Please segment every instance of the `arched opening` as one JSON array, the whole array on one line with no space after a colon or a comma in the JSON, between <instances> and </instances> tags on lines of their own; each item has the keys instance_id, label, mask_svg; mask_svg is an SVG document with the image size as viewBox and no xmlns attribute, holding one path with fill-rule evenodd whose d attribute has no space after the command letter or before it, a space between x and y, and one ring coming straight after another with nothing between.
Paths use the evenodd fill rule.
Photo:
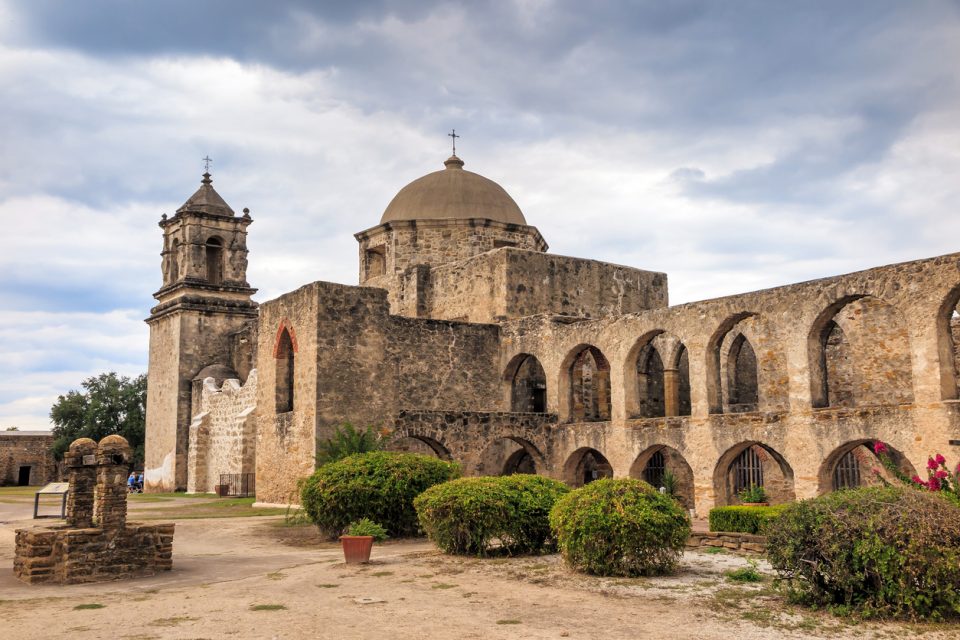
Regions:
<instances>
[{"instance_id":1,"label":"arched opening","mask_svg":"<svg viewBox=\"0 0 960 640\"><path fill-rule=\"evenodd\" d=\"M180 245L179 240L175 238L172 242L168 256L168 284L174 284L179 278L179 255Z\"/></svg>"},{"instance_id":2,"label":"arched opening","mask_svg":"<svg viewBox=\"0 0 960 640\"><path fill-rule=\"evenodd\" d=\"M542 413L546 412L546 374L538 359L531 354L520 354L513 359L507 369L504 377L510 386L510 406L512 412L523 412Z\"/></svg>"},{"instance_id":3,"label":"arched opening","mask_svg":"<svg viewBox=\"0 0 960 640\"><path fill-rule=\"evenodd\" d=\"M911 365L907 330L900 313L891 305L873 296L852 296L843 299L827 308L814 323L809 338L812 406L816 408L909 403L913 401Z\"/></svg>"},{"instance_id":4,"label":"arched opening","mask_svg":"<svg viewBox=\"0 0 960 640\"><path fill-rule=\"evenodd\" d=\"M404 436L392 438L387 446L387 450L397 452L408 453L412 453L434 457L447 461L452 460L452 456L447 448L439 442L431 438L424 436L415 435L413 436Z\"/></svg>"},{"instance_id":5,"label":"arched opening","mask_svg":"<svg viewBox=\"0 0 960 640\"><path fill-rule=\"evenodd\" d=\"M283 326L278 337L274 354L276 362L275 385L275 404L277 413L286 413L294 410L295 346L289 330Z\"/></svg>"},{"instance_id":6,"label":"arched opening","mask_svg":"<svg viewBox=\"0 0 960 640\"><path fill-rule=\"evenodd\" d=\"M957 285L947 296L939 311L937 319L938 346L941 377L941 398L945 400L960 399L960 313L958 313L958 303L960 303L960 285Z\"/></svg>"},{"instance_id":7,"label":"arched opening","mask_svg":"<svg viewBox=\"0 0 960 640\"><path fill-rule=\"evenodd\" d=\"M718 505L740 504L739 492L752 487L763 487L769 503L776 504L791 501L795 499L793 470L781 454L765 444L757 442L743 442L729 449L721 457L715 469L714 482Z\"/></svg>"},{"instance_id":8,"label":"arched opening","mask_svg":"<svg viewBox=\"0 0 960 640\"><path fill-rule=\"evenodd\" d=\"M681 344L677 355L676 366L676 388L677 408L675 413L669 415L690 416L692 407L691 402L691 390L689 372L689 360L688 351L685 346Z\"/></svg>"},{"instance_id":9,"label":"arched opening","mask_svg":"<svg viewBox=\"0 0 960 640\"><path fill-rule=\"evenodd\" d=\"M223 258L223 243L221 239L217 237L210 237L205 244L205 254L206 276L207 281L211 284L218 285L222 284L224 271Z\"/></svg>"},{"instance_id":10,"label":"arched opening","mask_svg":"<svg viewBox=\"0 0 960 640\"><path fill-rule=\"evenodd\" d=\"M607 459L596 449L585 447L577 450L569 457L564 467L564 481L571 486L579 487L599 479L613 477L613 468Z\"/></svg>"},{"instance_id":11,"label":"arched opening","mask_svg":"<svg viewBox=\"0 0 960 640\"><path fill-rule=\"evenodd\" d=\"M665 445L654 445L643 452L638 456L631 467L630 477L642 479L658 489L662 487L672 493L687 509L694 508L694 481L692 469L680 452L673 448Z\"/></svg>"},{"instance_id":12,"label":"arched opening","mask_svg":"<svg viewBox=\"0 0 960 640\"><path fill-rule=\"evenodd\" d=\"M528 440L518 437L503 437L494 439L485 447L480 456L476 469L476 475L488 476L499 475L510 475L518 473L536 474L544 468L544 459L539 449Z\"/></svg>"},{"instance_id":13,"label":"arched opening","mask_svg":"<svg viewBox=\"0 0 960 640\"><path fill-rule=\"evenodd\" d=\"M745 335L739 333L731 342L726 364L727 378L727 406L730 413L735 413L756 411L759 403L757 361L754 349Z\"/></svg>"},{"instance_id":14,"label":"arched opening","mask_svg":"<svg viewBox=\"0 0 960 640\"><path fill-rule=\"evenodd\" d=\"M580 349L575 355L569 368L569 398L570 410L569 421L574 422L593 422L611 420L611 410L610 368L607 360L597 348L589 345Z\"/></svg>"},{"instance_id":15,"label":"arched opening","mask_svg":"<svg viewBox=\"0 0 960 640\"><path fill-rule=\"evenodd\" d=\"M665 405L664 368L662 360L657 350L652 343L648 343L641 350L636 363L637 379L638 416L648 418L665 416Z\"/></svg>"},{"instance_id":16,"label":"arched opening","mask_svg":"<svg viewBox=\"0 0 960 640\"><path fill-rule=\"evenodd\" d=\"M896 477L885 467L880 459L874 452L875 440L862 439L846 443L835 449L822 463L818 475L818 489L820 494L832 491L897 482ZM902 453L886 444L889 456L899 471L909 477L916 473L914 468Z\"/></svg>"},{"instance_id":17,"label":"arched opening","mask_svg":"<svg viewBox=\"0 0 960 640\"><path fill-rule=\"evenodd\" d=\"M747 412L759 409L759 365L755 350L758 346L747 335L756 337L758 316L751 312L743 312L732 315L723 321L709 339L706 353L707 397L710 414Z\"/></svg>"}]
</instances>

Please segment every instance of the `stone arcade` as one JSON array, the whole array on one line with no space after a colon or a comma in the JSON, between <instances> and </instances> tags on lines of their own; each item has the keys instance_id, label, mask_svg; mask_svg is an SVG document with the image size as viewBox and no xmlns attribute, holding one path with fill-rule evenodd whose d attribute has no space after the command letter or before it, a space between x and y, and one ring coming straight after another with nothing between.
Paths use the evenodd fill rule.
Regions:
<instances>
[{"instance_id":1,"label":"stone arcade","mask_svg":"<svg viewBox=\"0 0 960 640\"><path fill-rule=\"evenodd\" d=\"M170 218L163 218L163 284L152 312L147 418L147 491L212 491L219 473L256 473L258 502L295 503L297 479L313 471L316 443L344 421L392 430L394 445L461 461L467 474L537 472L578 485L604 475L640 477L657 484L668 469L677 477L684 502L702 514L715 505L736 503L740 488L762 483L775 502L813 496L840 487L874 482L872 441L885 440L904 471L921 468L928 455L960 444L957 332L953 318L960 296L960 253L712 300L668 306L666 274L547 253L547 243L500 185L467 170L455 155L444 168L412 182L396 195L375 227L359 232L360 287L316 281L258 306L246 278L246 235L251 216L236 216L205 175L200 189Z\"/></svg>"}]
</instances>

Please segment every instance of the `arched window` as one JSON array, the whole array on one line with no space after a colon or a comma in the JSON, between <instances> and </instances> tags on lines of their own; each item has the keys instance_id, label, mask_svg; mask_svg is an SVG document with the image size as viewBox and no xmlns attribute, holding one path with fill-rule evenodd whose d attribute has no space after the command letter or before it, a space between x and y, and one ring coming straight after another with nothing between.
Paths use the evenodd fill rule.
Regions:
<instances>
[{"instance_id":1,"label":"arched window","mask_svg":"<svg viewBox=\"0 0 960 640\"><path fill-rule=\"evenodd\" d=\"M858 488L861 484L861 475L859 461L853 448L841 457L834 471L834 489L838 490L850 488Z\"/></svg>"},{"instance_id":2,"label":"arched window","mask_svg":"<svg viewBox=\"0 0 960 640\"><path fill-rule=\"evenodd\" d=\"M666 464L665 457L662 451L659 450L652 454L644 470L644 480L655 488L660 488L666 469Z\"/></svg>"},{"instance_id":3,"label":"arched window","mask_svg":"<svg viewBox=\"0 0 960 640\"><path fill-rule=\"evenodd\" d=\"M173 284L179 279L179 257L180 244L178 239L173 239L168 257L168 283Z\"/></svg>"},{"instance_id":4,"label":"arched window","mask_svg":"<svg viewBox=\"0 0 960 640\"><path fill-rule=\"evenodd\" d=\"M211 237L206 241L205 248L205 260L207 276L206 279L211 284L218 285L222 283L224 270L223 265L223 244L221 239L216 237Z\"/></svg>"},{"instance_id":5,"label":"arched window","mask_svg":"<svg viewBox=\"0 0 960 640\"><path fill-rule=\"evenodd\" d=\"M276 413L284 413L293 411L294 405L294 384L295 362L295 351L292 339L288 329L284 327L279 336L275 353L276 361Z\"/></svg>"},{"instance_id":6,"label":"arched window","mask_svg":"<svg viewBox=\"0 0 960 640\"><path fill-rule=\"evenodd\" d=\"M525 355L517 367L511 382L511 411L518 412L525 412L542 413L546 411L546 375L541 365L536 357L532 355Z\"/></svg>"},{"instance_id":7,"label":"arched window","mask_svg":"<svg viewBox=\"0 0 960 640\"><path fill-rule=\"evenodd\" d=\"M826 402L826 406L841 407L854 406L854 373L851 360L850 345L841 327L835 322L831 320L826 326L822 335L823 355L823 369L826 374L824 382Z\"/></svg>"},{"instance_id":8,"label":"arched window","mask_svg":"<svg viewBox=\"0 0 960 640\"><path fill-rule=\"evenodd\" d=\"M637 387L639 412L640 417L661 417L665 415L664 394L664 369L662 360L655 347L651 344L647 344L641 351L637 361Z\"/></svg>"},{"instance_id":9,"label":"arched window","mask_svg":"<svg viewBox=\"0 0 960 640\"><path fill-rule=\"evenodd\" d=\"M731 471L733 476L733 492L737 494L746 489L753 487L764 487L763 466L755 447L748 447L734 460Z\"/></svg>"},{"instance_id":10,"label":"arched window","mask_svg":"<svg viewBox=\"0 0 960 640\"><path fill-rule=\"evenodd\" d=\"M913 402L912 373L908 334L903 316L896 307L876 297L862 295L845 297L825 309L814 322L809 336L811 397L812 407L848 407L878 404L901 404Z\"/></svg>"},{"instance_id":11,"label":"arched window","mask_svg":"<svg viewBox=\"0 0 960 640\"><path fill-rule=\"evenodd\" d=\"M596 347L586 346L575 357L570 367L570 392L571 422L590 422L611 420L611 410L610 367L605 357Z\"/></svg>"},{"instance_id":12,"label":"arched window","mask_svg":"<svg viewBox=\"0 0 960 640\"><path fill-rule=\"evenodd\" d=\"M689 361L688 350L681 344L677 359L676 379L677 395L677 415L683 416L687 416L691 415L692 406L691 401L691 390L689 372Z\"/></svg>"},{"instance_id":13,"label":"arched window","mask_svg":"<svg viewBox=\"0 0 960 640\"><path fill-rule=\"evenodd\" d=\"M727 366L729 405L731 413L751 411L756 411L759 399L758 392L757 359L753 348L744 335L740 334L733 342L730 349Z\"/></svg>"}]
</instances>

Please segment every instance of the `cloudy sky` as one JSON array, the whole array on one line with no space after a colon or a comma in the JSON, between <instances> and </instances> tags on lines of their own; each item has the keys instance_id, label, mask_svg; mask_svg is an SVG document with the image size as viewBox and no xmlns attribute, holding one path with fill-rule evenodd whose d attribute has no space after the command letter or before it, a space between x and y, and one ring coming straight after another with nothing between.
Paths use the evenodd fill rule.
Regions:
<instances>
[{"instance_id":1,"label":"cloudy sky","mask_svg":"<svg viewBox=\"0 0 960 640\"><path fill-rule=\"evenodd\" d=\"M466 167L503 184L557 252L668 272L672 303L708 298L956 251L960 232L960 5L957 1L693 1L601 2L518 0L498 2L112 1L0 0L0 427L46 428L51 402L90 375L113 370L131 376L146 370L148 330L144 322L160 282L160 214L173 212L198 186L204 154L212 156L215 187L234 208L252 211L249 279L262 302L312 280L357 283L355 233L376 224L389 199L407 182L442 166L454 126Z\"/></svg>"}]
</instances>

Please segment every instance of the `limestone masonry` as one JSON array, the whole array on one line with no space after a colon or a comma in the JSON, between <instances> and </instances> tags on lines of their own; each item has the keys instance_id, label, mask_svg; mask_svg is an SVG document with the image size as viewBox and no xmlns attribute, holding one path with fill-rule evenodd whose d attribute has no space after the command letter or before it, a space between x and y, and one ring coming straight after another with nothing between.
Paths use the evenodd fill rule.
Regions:
<instances>
[{"instance_id":1,"label":"limestone masonry","mask_svg":"<svg viewBox=\"0 0 960 640\"><path fill-rule=\"evenodd\" d=\"M107 581L145 575L171 569L174 524L136 524L127 522L127 475L132 459L130 445L120 435L106 436L99 444L87 438L78 439L72 443L64 461L68 471L70 488L67 499L66 524L57 526L20 529L16 531L14 573L17 578L29 584L49 583L70 584Z\"/></svg>"},{"instance_id":2,"label":"limestone masonry","mask_svg":"<svg viewBox=\"0 0 960 640\"><path fill-rule=\"evenodd\" d=\"M472 172L454 155L443 167L400 190L376 226L358 233L360 287L316 281L258 306L246 277L248 211L238 217L204 176L200 189L170 218L163 217L162 284L148 322L151 328L145 478L148 491L212 491L221 474L255 474L258 502L296 503L296 482L314 469L317 443L345 422L392 432L392 446L460 461L466 474L541 473L577 486L603 476L634 476L661 487L672 476L684 504L702 514L715 505L738 503L740 490L761 484L775 503L876 481L873 441L886 441L901 469L912 474L933 452L960 451L958 400L960 253L718 299L668 306L667 274L547 253L547 242L501 186Z\"/></svg>"}]
</instances>

